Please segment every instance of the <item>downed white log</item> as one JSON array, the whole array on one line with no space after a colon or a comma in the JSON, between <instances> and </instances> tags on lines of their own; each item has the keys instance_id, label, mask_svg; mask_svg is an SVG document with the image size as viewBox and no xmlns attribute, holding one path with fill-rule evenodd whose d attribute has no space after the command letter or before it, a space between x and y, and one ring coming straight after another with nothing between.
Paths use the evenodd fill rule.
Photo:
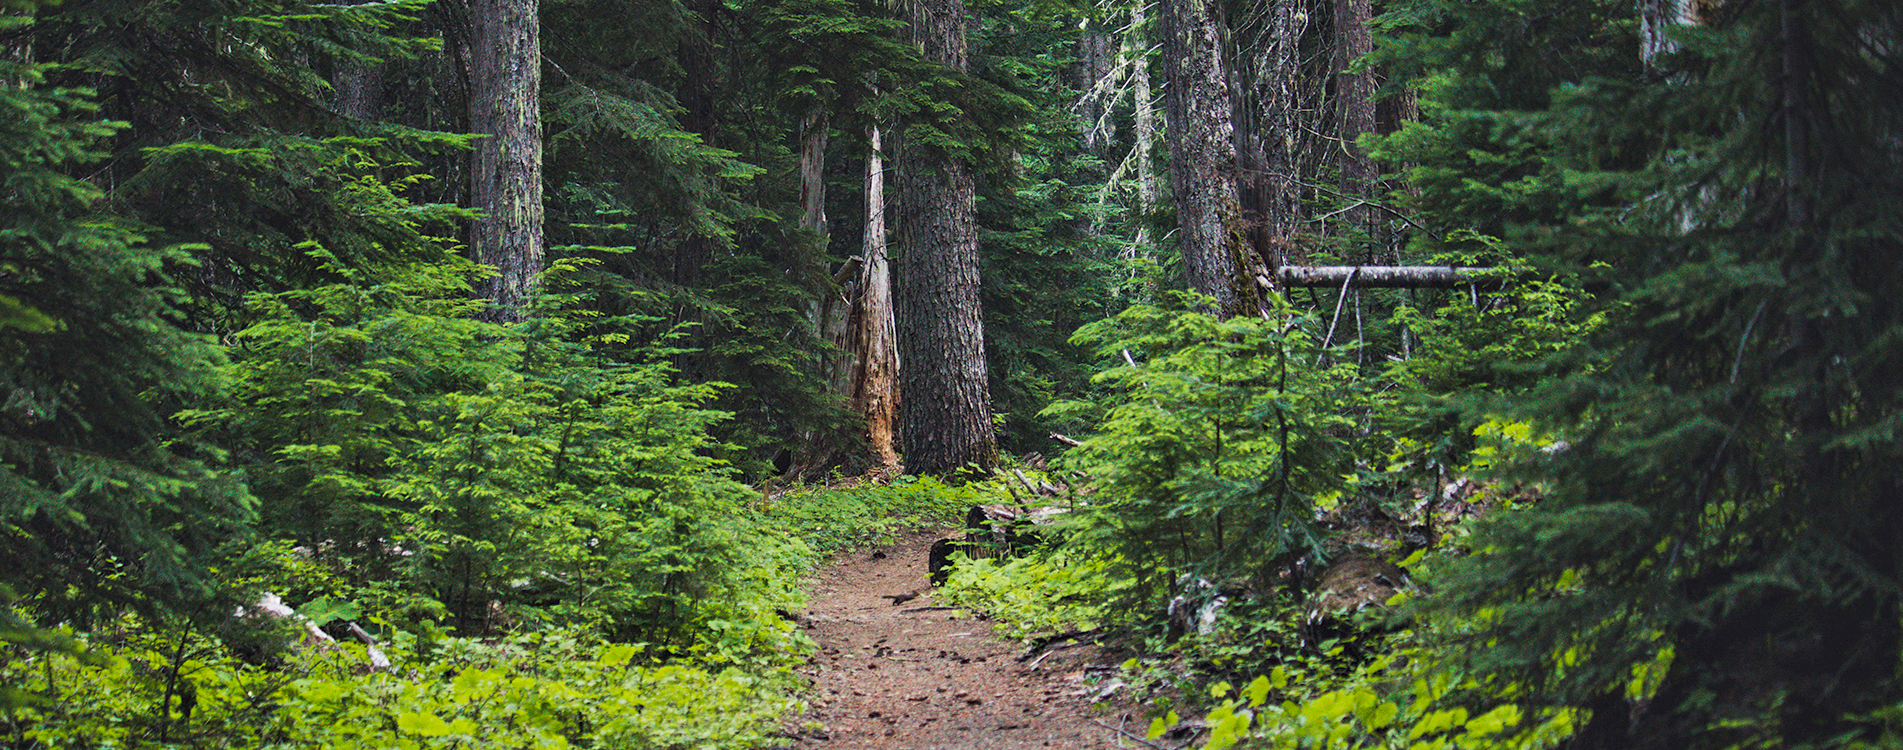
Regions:
<instances>
[{"instance_id":1,"label":"downed white log","mask_svg":"<svg viewBox=\"0 0 1903 750\"><path fill-rule=\"evenodd\" d=\"M1278 269L1281 283L1284 287L1367 288L1450 288L1491 280L1485 277L1496 269L1484 267L1433 266L1283 266Z\"/></svg>"},{"instance_id":2,"label":"downed white log","mask_svg":"<svg viewBox=\"0 0 1903 750\"><path fill-rule=\"evenodd\" d=\"M317 624L288 606L275 593L265 592L251 608L276 619L292 621L300 626L309 640L321 643L334 643L335 639L323 630ZM380 649L374 637L353 622L346 625L352 637L365 645L372 670L383 671L391 668L392 663ZM246 612L242 609L237 614L242 617Z\"/></svg>"}]
</instances>

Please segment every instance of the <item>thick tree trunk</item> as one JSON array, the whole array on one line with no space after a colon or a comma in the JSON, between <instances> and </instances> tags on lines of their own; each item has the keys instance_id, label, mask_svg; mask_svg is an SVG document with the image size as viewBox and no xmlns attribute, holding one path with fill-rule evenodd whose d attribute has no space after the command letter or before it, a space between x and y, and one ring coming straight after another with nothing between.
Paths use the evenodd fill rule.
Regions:
<instances>
[{"instance_id":1,"label":"thick tree trunk","mask_svg":"<svg viewBox=\"0 0 1903 750\"><path fill-rule=\"evenodd\" d=\"M1308 25L1308 4L1313 0L1274 0L1266 10L1265 26L1253 44L1246 101L1238 113L1238 146L1245 165L1241 191L1245 215L1250 227L1251 256L1244 259L1252 276L1275 279L1275 269L1290 261L1302 215L1304 146L1313 127L1305 121L1303 104L1312 87L1303 70L1300 45ZM1305 263L1306 257L1296 257L1292 262Z\"/></svg>"},{"instance_id":2,"label":"thick tree trunk","mask_svg":"<svg viewBox=\"0 0 1903 750\"><path fill-rule=\"evenodd\" d=\"M472 227L470 245L478 261L496 268L499 274L483 283L482 292L493 304L491 315L502 320L517 320L543 266L542 144L540 116L539 0L470 0L471 38L470 115L472 132L486 137L477 141L472 161L472 203L485 214Z\"/></svg>"},{"instance_id":3,"label":"thick tree trunk","mask_svg":"<svg viewBox=\"0 0 1903 750\"><path fill-rule=\"evenodd\" d=\"M897 469L899 462L896 438L900 403L898 342L887 251L884 191L884 165L879 128L869 130L870 153L867 160L865 182L867 212L864 235L858 304L855 309L852 353L859 363L850 393L854 411L866 419L868 443L875 458L889 472Z\"/></svg>"},{"instance_id":4,"label":"thick tree trunk","mask_svg":"<svg viewBox=\"0 0 1903 750\"><path fill-rule=\"evenodd\" d=\"M1372 162L1355 144L1359 136L1375 130L1375 83L1372 69L1352 72L1348 69L1363 56L1372 51L1372 36L1368 24L1371 18L1371 0L1335 0L1336 93L1338 118L1337 136L1340 140L1340 191L1350 200L1372 198L1377 172ZM1343 219L1347 226L1370 232L1374 231L1372 211L1365 207L1351 207L1344 210ZM1373 243L1363 260L1372 262Z\"/></svg>"},{"instance_id":5,"label":"thick tree trunk","mask_svg":"<svg viewBox=\"0 0 1903 750\"><path fill-rule=\"evenodd\" d=\"M827 220L825 215L826 187L824 177L824 166L828 139L829 119L824 111L816 109L803 123L799 168L800 203L802 208L801 227L825 238L828 234Z\"/></svg>"},{"instance_id":6,"label":"thick tree trunk","mask_svg":"<svg viewBox=\"0 0 1903 750\"><path fill-rule=\"evenodd\" d=\"M1302 110L1305 89L1300 50L1309 22L1309 0L1278 0L1272 16L1273 39L1270 63L1265 71L1271 83L1264 99L1265 124L1264 145L1269 199L1262 219L1271 234L1274 258L1264 260L1270 268L1278 268L1291 262L1307 263L1306 253L1301 252L1296 237L1304 217L1300 179L1306 159L1303 147L1304 116Z\"/></svg>"},{"instance_id":7,"label":"thick tree trunk","mask_svg":"<svg viewBox=\"0 0 1903 750\"><path fill-rule=\"evenodd\" d=\"M974 175L970 165L946 158L909 137L901 144L901 273L897 314L907 335L902 338L902 442L909 473L946 474L973 464L988 470L995 462L995 440L992 428L980 306ZM961 72L967 68L966 13L962 0L921 0L908 5L912 36L926 60Z\"/></svg>"},{"instance_id":8,"label":"thick tree trunk","mask_svg":"<svg viewBox=\"0 0 1903 750\"><path fill-rule=\"evenodd\" d=\"M1257 307L1253 286L1245 282L1236 256L1243 229L1237 180L1237 153L1233 142L1232 101L1224 55L1219 3L1214 0L1162 0L1160 4L1172 185L1178 214L1179 240L1191 289L1215 297L1220 315L1253 314Z\"/></svg>"}]
</instances>

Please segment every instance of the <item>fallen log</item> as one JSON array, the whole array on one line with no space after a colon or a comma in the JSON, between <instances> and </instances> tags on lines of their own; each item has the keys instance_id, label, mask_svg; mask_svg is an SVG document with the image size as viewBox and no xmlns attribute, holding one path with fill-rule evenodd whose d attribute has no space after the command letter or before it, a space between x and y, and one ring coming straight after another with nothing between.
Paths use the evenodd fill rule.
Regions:
<instances>
[{"instance_id":1,"label":"fallen log","mask_svg":"<svg viewBox=\"0 0 1903 750\"><path fill-rule=\"evenodd\" d=\"M1491 281L1487 276L1496 269L1484 267L1435 266L1283 266L1278 269L1279 280L1284 287L1359 288L1451 288Z\"/></svg>"},{"instance_id":2,"label":"fallen log","mask_svg":"<svg viewBox=\"0 0 1903 750\"><path fill-rule=\"evenodd\" d=\"M252 605L252 609L271 618L290 622L299 626L304 631L301 640L317 644L321 648L336 641L316 623L298 613L283 602L276 593L266 592ZM348 622L347 632L366 647L366 655L372 671L387 671L393 664L382 651L374 637L353 622ZM241 616L245 614L245 610L241 608L237 614Z\"/></svg>"}]
</instances>

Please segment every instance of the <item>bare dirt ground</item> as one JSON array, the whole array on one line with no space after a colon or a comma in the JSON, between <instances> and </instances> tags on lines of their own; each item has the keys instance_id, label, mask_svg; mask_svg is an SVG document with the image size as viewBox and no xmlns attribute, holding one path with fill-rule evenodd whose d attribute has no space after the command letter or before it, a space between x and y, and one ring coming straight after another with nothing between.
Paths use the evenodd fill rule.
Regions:
<instances>
[{"instance_id":1,"label":"bare dirt ground","mask_svg":"<svg viewBox=\"0 0 1903 750\"><path fill-rule=\"evenodd\" d=\"M858 552L821 569L809 586L812 601L799 623L821 648L806 672L814 683L811 708L795 722L792 747L837 750L1007 750L1015 748L1089 749L1145 746L1118 731L1142 732L1142 727L1117 699L1094 701L1103 688L1093 676L1107 674L1100 647L1068 644L1021 661L1025 647L992 635L990 623L938 605L927 581L926 556L935 534L908 536L892 546Z\"/></svg>"}]
</instances>

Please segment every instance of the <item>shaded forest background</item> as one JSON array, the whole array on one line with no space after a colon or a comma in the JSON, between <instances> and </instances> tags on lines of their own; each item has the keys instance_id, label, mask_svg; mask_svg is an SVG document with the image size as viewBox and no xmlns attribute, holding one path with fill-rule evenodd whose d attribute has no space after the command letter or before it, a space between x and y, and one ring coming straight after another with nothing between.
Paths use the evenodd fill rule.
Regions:
<instances>
[{"instance_id":1,"label":"shaded forest background","mask_svg":"<svg viewBox=\"0 0 1903 750\"><path fill-rule=\"evenodd\" d=\"M1192 676L1159 692L1157 739L1194 709L1204 746L1862 747L1899 741L1903 356L1899 10L1877 0L1240 0L1235 2L456 0L142 2L5 0L0 18L0 583L4 729L13 747L414 744L499 743L736 747L772 744L775 721L795 702L799 572L841 547L1016 494L1000 467L1043 472L1072 490L1054 545L1016 561L966 561L952 583L959 597L1026 626L1123 634L1143 656L1125 669ZM1313 613L1329 565L1378 557L1412 577L1388 621ZM1221 627L1192 628L1170 615L1222 600ZM284 628L354 646L294 649Z\"/></svg>"}]
</instances>

